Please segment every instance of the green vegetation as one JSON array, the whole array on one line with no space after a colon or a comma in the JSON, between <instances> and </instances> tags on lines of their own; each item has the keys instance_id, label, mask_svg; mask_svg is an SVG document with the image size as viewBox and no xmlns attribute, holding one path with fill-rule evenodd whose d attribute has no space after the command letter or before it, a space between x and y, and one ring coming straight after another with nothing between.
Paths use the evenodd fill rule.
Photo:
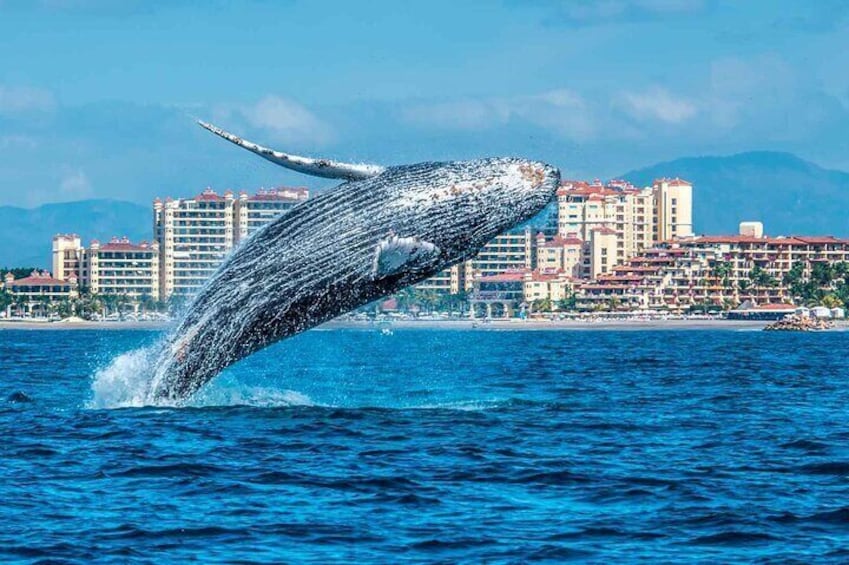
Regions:
<instances>
[{"instance_id":1,"label":"green vegetation","mask_svg":"<svg viewBox=\"0 0 849 565\"><path fill-rule=\"evenodd\" d=\"M832 308L849 305L849 264L843 262L837 263L815 262L811 268L810 276L805 279L803 266L797 263L785 276L782 282L789 290L793 298L797 303L809 306L820 305Z\"/></svg>"},{"instance_id":2,"label":"green vegetation","mask_svg":"<svg viewBox=\"0 0 849 565\"><path fill-rule=\"evenodd\" d=\"M778 281L770 274L759 266L755 265L750 271L749 276L750 280L755 287L774 287L778 286Z\"/></svg>"},{"instance_id":3,"label":"green vegetation","mask_svg":"<svg viewBox=\"0 0 849 565\"><path fill-rule=\"evenodd\" d=\"M33 271L40 271L40 269L33 267L2 267L0 270L0 277L5 277L6 274L11 272L15 279L18 279L30 276Z\"/></svg>"}]
</instances>

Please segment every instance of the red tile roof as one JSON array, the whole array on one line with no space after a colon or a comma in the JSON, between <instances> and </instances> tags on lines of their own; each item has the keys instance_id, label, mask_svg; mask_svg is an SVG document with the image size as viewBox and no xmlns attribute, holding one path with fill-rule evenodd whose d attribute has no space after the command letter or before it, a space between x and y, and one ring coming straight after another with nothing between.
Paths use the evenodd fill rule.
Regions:
<instances>
[{"instance_id":1,"label":"red tile roof","mask_svg":"<svg viewBox=\"0 0 849 565\"><path fill-rule=\"evenodd\" d=\"M484 276L480 277L479 281L488 283L507 282L520 282L524 280L526 271L507 271L509 272L497 273L499 274Z\"/></svg>"},{"instance_id":2,"label":"red tile roof","mask_svg":"<svg viewBox=\"0 0 849 565\"><path fill-rule=\"evenodd\" d=\"M124 237L123 238L113 237L110 241L98 247L100 251L150 251L151 247L145 240L137 244L130 242L128 238ZM99 245L98 240L94 240L90 243L93 245Z\"/></svg>"},{"instance_id":3,"label":"red tile roof","mask_svg":"<svg viewBox=\"0 0 849 565\"><path fill-rule=\"evenodd\" d=\"M555 248L564 246L569 245L577 245L579 246L583 244L582 240L576 237L566 237L556 236L548 241L542 244L541 247L551 248Z\"/></svg>"},{"instance_id":4,"label":"red tile roof","mask_svg":"<svg viewBox=\"0 0 849 565\"><path fill-rule=\"evenodd\" d=\"M45 286L66 285L70 286L71 282L56 279L48 275L38 274L34 274L27 277L8 282L7 281L7 286Z\"/></svg>"},{"instance_id":5,"label":"red tile roof","mask_svg":"<svg viewBox=\"0 0 849 565\"><path fill-rule=\"evenodd\" d=\"M671 186L692 186L692 183L678 177L673 178L659 178L654 180L653 184L656 185L665 182Z\"/></svg>"},{"instance_id":6,"label":"red tile roof","mask_svg":"<svg viewBox=\"0 0 849 565\"><path fill-rule=\"evenodd\" d=\"M834 236L792 236L796 239L808 244L849 244L849 240L845 239L841 239Z\"/></svg>"},{"instance_id":7,"label":"red tile roof","mask_svg":"<svg viewBox=\"0 0 849 565\"><path fill-rule=\"evenodd\" d=\"M615 235L616 231L608 227L602 226L598 227L594 227L591 231L604 235Z\"/></svg>"},{"instance_id":8,"label":"red tile roof","mask_svg":"<svg viewBox=\"0 0 849 565\"><path fill-rule=\"evenodd\" d=\"M151 247L147 245L140 245L122 242L115 243L111 242L106 244L105 244L98 249L101 251L151 251Z\"/></svg>"},{"instance_id":9,"label":"red tile roof","mask_svg":"<svg viewBox=\"0 0 849 565\"><path fill-rule=\"evenodd\" d=\"M194 200L199 201L222 201L226 200L226 198L217 194L216 192L209 188L207 188L200 194L195 197Z\"/></svg>"}]
</instances>

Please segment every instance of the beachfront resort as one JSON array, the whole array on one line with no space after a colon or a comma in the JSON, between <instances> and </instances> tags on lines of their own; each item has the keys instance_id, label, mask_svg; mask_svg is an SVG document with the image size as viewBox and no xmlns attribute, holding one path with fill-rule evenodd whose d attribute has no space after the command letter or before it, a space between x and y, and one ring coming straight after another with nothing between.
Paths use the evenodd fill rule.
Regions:
<instances>
[{"instance_id":1,"label":"beachfront resort","mask_svg":"<svg viewBox=\"0 0 849 565\"><path fill-rule=\"evenodd\" d=\"M387 311L452 311L465 317L488 318L550 316L568 312L634 314L658 313L679 315L743 311L754 317L767 317L802 306L826 308L836 314L849 300L849 239L817 235L765 235L762 223L742 220L737 233L728 235L696 235L693 224L693 184L680 178L662 178L641 189L625 181L563 181L555 204L539 221L495 237L475 258L455 266L376 306ZM57 234L52 241L52 269L4 275L0 297L0 315L8 319L80 316L87 318L162 313L190 297L216 269L229 252L252 234L309 197L308 189L280 187L254 193L206 190L193 197L153 200L151 241L133 242L118 236L104 243L94 240L85 245L80 234Z\"/></svg>"}]
</instances>

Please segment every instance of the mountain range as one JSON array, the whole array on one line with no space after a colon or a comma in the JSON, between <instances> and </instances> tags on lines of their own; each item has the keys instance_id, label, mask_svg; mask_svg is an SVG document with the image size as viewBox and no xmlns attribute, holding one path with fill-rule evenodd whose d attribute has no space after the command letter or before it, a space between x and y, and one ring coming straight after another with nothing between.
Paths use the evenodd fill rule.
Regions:
<instances>
[{"instance_id":1,"label":"mountain range","mask_svg":"<svg viewBox=\"0 0 849 565\"><path fill-rule=\"evenodd\" d=\"M663 177L680 177L693 183L694 231L699 234L728 234L737 232L739 222L746 220L763 221L765 232L771 235L787 235L792 234L849 236L849 173L826 169L789 153L758 151L719 157L693 157L683 158L624 173L621 177L638 186L650 185L653 179Z\"/></svg>"},{"instance_id":2,"label":"mountain range","mask_svg":"<svg viewBox=\"0 0 849 565\"><path fill-rule=\"evenodd\" d=\"M134 241L151 239L153 230L152 211L151 207L125 201L106 199L94 199L42 205L36 208L28 209L9 206L0 206L0 267L30 267L49 268L51 263L52 237L58 233L80 233L86 246L93 239L105 241L114 236L126 236Z\"/></svg>"},{"instance_id":3,"label":"mountain range","mask_svg":"<svg viewBox=\"0 0 849 565\"><path fill-rule=\"evenodd\" d=\"M758 151L725 156L686 157L627 172L619 176L638 186L647 186L658 177L681 177L693 183L694 213L694 229L696 233L725 234L736 233L739 222L745 220L763 221L766 232L772 235L795 234L849 236L849 173L826 169L789 153ZM80 233L86 245L91 239L107 240L113 236L126 236L135 241L152 238L152 213L150 207L119 200L98 199L44 205L33 209L0 206L0 266L31 266L48 268L50 264L52 236L58 233Z\"/></svg>"}]
</instances>

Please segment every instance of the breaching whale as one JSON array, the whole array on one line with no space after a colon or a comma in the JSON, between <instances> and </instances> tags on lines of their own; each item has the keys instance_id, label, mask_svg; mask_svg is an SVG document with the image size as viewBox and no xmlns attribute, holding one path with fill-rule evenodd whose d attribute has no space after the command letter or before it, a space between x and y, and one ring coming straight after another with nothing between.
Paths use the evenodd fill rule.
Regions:
<instances>
[{"instance_id":1,"label":"breaching whale","mask_svg":"<svg viewBox=\"0 0 849 565\"><path fill-rule=\"evenodd\" d=\"M201 121L200 126L275 163L306 174L346 180L342 184L299 205L264 227L231 253L193 299L175 330L166 338L156 360L148 396L155 402L181 402L229 365L273 343L313 327L367 303L421 281L450 266L470 258L497 235L538 213L554 196L560 182L559 170L545 163L517 158L490 158L468 161L424 163L387 167L299 157L259 146Z\"/></svg>"}]
</instances>

